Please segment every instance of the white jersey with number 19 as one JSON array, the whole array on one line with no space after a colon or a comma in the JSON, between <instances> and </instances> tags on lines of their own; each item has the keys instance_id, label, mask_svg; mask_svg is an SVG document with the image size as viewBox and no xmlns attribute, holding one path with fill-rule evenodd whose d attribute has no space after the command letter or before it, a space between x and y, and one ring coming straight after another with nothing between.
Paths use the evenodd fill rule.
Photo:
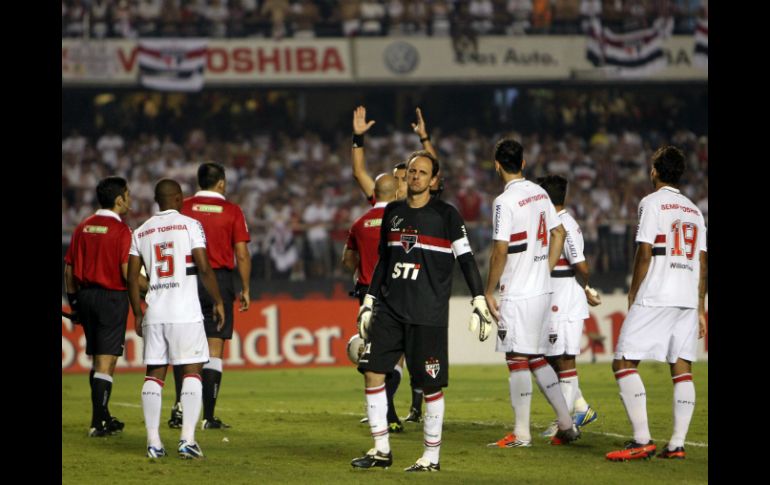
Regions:
<instances>
[{"instance_id":1,"label":"white jersey with number 19","mask_svg":"<svg viewBox=\"0 0 770 485\"><path fill-rule=\"evenodd\" d=\"M548 257L549 249L550 231L561 224L554 207L544 189L538 185L526 179L516 179L506 184L504 192L494 200L494 210L493 240L508 242L508 254L504 269L500 279L500 301L525 299L552 292Z\"/></svg>"},{"instance_id":2,"label":"white jersey with number 19","mask_svg":"<svg viewBox=\"0 0 770 485\"><path fill-rule=\"evenodd\" d=\"M197 278L197 268L192 257L192 250L196 248L206 248L206 238L201 224L195 219L182 215L174 209L156 213L132 234L132 242L129 254L142 257L149 280L149 288L145 300L148 306L144 320L145 324L178 323L203 322L203 317L198 297Z\"/></svg>"},{"instance_id":3,"label":"white jersey with number 19","mask_svg":"<svg viewBox=\"0 0 770 485\"><path fill-rule=\"evenodd\" d=\"M652 259L646 275L638 291L635 302L644 306L657 306L691 308L698 308L698 290L700 270L700 251L706 251L706 230L704 218L695 204L673 187L665 186L641 200L639 207L639 224L635 241L652 245Z\"/></svg>"}]
</instances>

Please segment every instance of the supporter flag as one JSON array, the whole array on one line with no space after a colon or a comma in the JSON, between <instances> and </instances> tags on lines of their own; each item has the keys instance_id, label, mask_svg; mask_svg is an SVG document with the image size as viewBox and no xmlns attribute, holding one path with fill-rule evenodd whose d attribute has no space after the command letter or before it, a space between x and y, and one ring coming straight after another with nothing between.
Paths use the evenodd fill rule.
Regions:
<instances>
[{"instance_id":1,"label":"supporter flag","mask_svg":"<svg viewBox=\"0 0 770 485\"><path fill-rule=\"evenodd\" d=\"M597 16L591 20L587 45L587 58L595 67L614 67L621 77L641 77L648 76L666 67L669 61L662 48L663 39L669 38L673 30L673 18L659 18L655 20L652 27L619 34L603 26Z\"/></svg>"},{"instance_id":2,"label":"supporter flag","mask_svg":"<svg viewBox=\"0 0 770 485\"><path fill-rule=\"evenodd\" d=\"M708 19L698 19L695 32L695 42L693 63L697 66L702 68L708 71Z\"/></svg>"},{"instance_id":3,"label":"supporter flag","mask_svg":"<svg viewBox=\"0 0 770 485\"><path fill-rule=\"evenodd\" d=\"M207 39L139 39L138 47L139 82L142 86L153 89L167 91L198 91L202 89L204 84L204 69L206 61Z\"/></svg>"}]
</instances>

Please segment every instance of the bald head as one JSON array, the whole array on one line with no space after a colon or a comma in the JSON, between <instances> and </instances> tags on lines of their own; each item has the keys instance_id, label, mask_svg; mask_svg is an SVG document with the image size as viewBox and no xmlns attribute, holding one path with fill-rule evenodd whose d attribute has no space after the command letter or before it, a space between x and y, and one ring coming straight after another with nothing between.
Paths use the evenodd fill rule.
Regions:
<instances>
[{"instance_id":1,"label":"bald head","mask_svg":"<svg viewBox=\"0 0 770 485\"><path fill-rule=\"evenodd\" d=\"M375 197L378 202L388 202L395 200L398 187L397 179L393 176L388 174L382 174L376 178L374 191Z\"/></svg>"},{"instance_id":2,"label":"bald head","mask_svg":"<svg viewBox=\"0 0 770 485\"><path fill-rule=\"evenodd\" d=\"M160 211L164 211L170 209L181 210L183 201L183 198L181 186L175 181L171 179L165 178L157 183L155 187L155 201L158 203Z\"/></svg>"}]
</instances>

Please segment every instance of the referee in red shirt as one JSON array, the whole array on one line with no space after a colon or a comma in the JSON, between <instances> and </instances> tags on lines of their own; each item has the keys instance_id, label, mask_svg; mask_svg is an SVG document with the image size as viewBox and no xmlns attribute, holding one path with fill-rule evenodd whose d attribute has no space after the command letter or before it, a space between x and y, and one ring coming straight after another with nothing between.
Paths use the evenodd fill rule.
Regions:
<instances>
[{"instance_id":1,"label":"referee in red shirt","mask_svg":"<svg viewBox=\"0 0 770 485\"><path fill-rule=\"evenodd\" d=\"M397 198L398 180L394 176L387 174L381 174L375 181L373 195L376 202L372 208L355 221L350 230L343 254L342 263L346 269L357 274L357 280L354 293L359 299L359 304L363 304L363 298L367 293L373 272L378 260L378 251L383 213L387 204ZM386 375L386 394L388 402L388 425L391 432L403 432L403 426L397 415L393 398L400 384L402 372L402 366L397 364L393 371Z\"/></svg>"},{"instance_id":2,"label":"referee in red shirt","mask_svg":"<svg viewBox=\"0 0 770 485\"><path fill-rule=\"evenodd\" d=\"M91 389L92 415L91 425L88 435L92 437L103 437L123 430L125 424L109 414L108 404L112 388L114 370L118 357L123 355L128 311L126 279L129 249L131 241L131 229L120 218L130 210L131 199L127 181L120 177L112 176L99 181L96 190L100 209L80 223L72 234L70 245L65 256L64 280L66 290L73 316L73 322L82 324L86 340L86 354L94 358L89 377ZM140 286L143 291L147 290L146 279L140 278Z\"/></svg>"},{"instance_id":3,"label":"referee in red shirt","mask_svg":"<svg viewBox=\"0 0 770 485\"><path fill-rule=\"evenodd\" d=\"M213 301L199 280L199 295L209 347L210 359L203 367L202 375L203 413L202 429L215 429L231 427L214 416L215 406L221 383L223 368L222 361L224 341L233 338L233 303L235 296L233 273L236 258L242 290L240 297L240 311L248 310L250 303L250 284L251 262L247 244L250 238L244 215L239 206L225 199L226 188L225 169L221 164L205 163L199 167L197 175L200 191L184 200L182 214L194 218L202 224L206 238L208 258L215 273L225 309L225 326L217 331L217 323L213 317ZM169 426L173 428L182 427L182 416L180 400L183 377L182 366L175 366L176 403L173 408Z\"/></svg>"}]
</instances>

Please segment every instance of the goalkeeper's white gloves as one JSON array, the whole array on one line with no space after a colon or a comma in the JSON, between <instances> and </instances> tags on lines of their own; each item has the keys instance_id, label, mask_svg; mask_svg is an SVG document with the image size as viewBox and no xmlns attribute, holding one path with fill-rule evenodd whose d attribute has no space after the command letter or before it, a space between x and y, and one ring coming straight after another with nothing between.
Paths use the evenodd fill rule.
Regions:
<instances>
[{"instance_id":1,"label":"goalkeeper's white gloves","mask_svg":"<svg viewBox=\"0 0 770 485\"><path fill-rule=\"evenodd\" d=\"M363 303L360 308L358 313L357 322L358 333L361 338L368 341L369 326L372 315L373 306L375 298L372 296L367 294L364 298Z\"/></svg>"},{"instance_id":2,"label":"goalkeeper's white gloves","mask_svg":"<svg viewBox=\"0 0 770 485\"><path fill-rule=\"evenodd\" d=\"M485 341L490 335L492 328L492 317L487 304L485 296L480 295L473 298L472 303L473 310L469 324L469 330L475 334L477 334L480 341Z\"/></svg>"}]
</instances>

